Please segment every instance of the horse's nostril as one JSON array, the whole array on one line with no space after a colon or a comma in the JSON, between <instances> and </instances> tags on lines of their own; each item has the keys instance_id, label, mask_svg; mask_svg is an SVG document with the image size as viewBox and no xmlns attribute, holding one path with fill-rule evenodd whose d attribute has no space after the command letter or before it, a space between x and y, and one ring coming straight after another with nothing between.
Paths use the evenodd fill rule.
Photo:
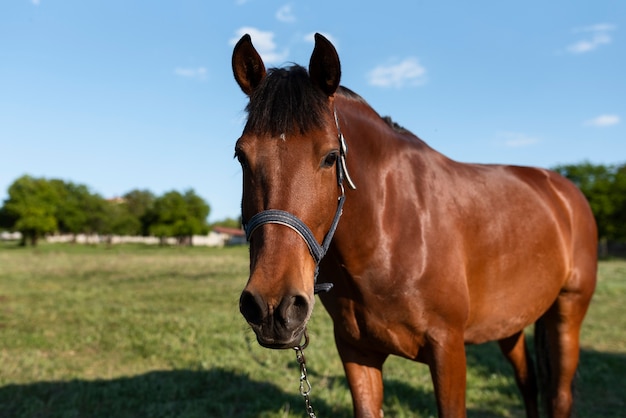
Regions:
<instances>
[{"instance_id":1,"label":"horse's nostril","mask_svg":"<svg viewBox=\"0 0 626 418\"><path fill-rule=\"evenodd\" d=\"M299 295L288 297L286 297L281 304L281 309L282 319L285 324L292 323L299 324L306 320L309 313L309 303L306 297Z\"/></svg>"},{"instance_id":2,"label":"horse's nostril","mask_svg":"<svg viewBox=\"0 0 626 418\"><path fill-rule=\"evenodd\" d=\"M297 295L298 296L294 296L293 305L294 309L300 310L303 309L308 312L308 308L309 304L307 298L303 296Z\"/></svg>"},{"instance_id":3,"label":"horse's nostril","mask_svg":"<svg viewBox=\"0 0 626 418\"><path fill-rule=\"evenodd\" d=\"M265 309L262 307L260 298L247 291L243 291L240 300L240 312L249 323L257 325L261 323L264 317Z\"/></svg>"}]
</instances>

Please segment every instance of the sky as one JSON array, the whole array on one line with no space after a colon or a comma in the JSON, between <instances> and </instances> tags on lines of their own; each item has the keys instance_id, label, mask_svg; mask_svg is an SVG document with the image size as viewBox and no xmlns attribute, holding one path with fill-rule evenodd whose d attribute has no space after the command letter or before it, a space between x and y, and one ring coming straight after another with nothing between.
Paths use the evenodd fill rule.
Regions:
<instances>
[{"instance_id":1,"label":"sky","mask_svg":"<svg viewBox=\"0 0 626 418\"><path fill-rule=\"evenodd\" d=\"M210 222L240 216L241 170L233 158L234 146L243 129L247 99L232 77L231 60L233 45L247 32L269 68L297 63L307 66L313 46L313 34L320 31L336 46L342 65L342 84L360 94L380 115L388 115L442 153L459 161L527 165L544 167L588 161L598 164L626 163L626 2L621 0L429 1L414 0L378 2L327 0L305 2L261 0L90 0L1 0L0 5L0 201L6 200L8 187L21 175L61 179L88 186L91 191L110 199L134 189L147 189L156 194L192 189L211 205Z\"/></svg>"}]
</instances>

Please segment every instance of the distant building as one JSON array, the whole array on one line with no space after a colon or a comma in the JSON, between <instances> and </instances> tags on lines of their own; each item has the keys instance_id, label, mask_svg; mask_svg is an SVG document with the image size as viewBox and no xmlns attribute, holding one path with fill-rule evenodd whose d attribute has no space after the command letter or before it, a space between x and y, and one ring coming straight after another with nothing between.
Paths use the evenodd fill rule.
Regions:
<instances>
[{"instance_id":1,"label":"distant building","mask_svg":"<svg viewBox=\"0 0 626 418\"><path fill-rule=\"evenodd\" d=\"M153 236L129 236L86 234L50 234L45 237L45 241L52 243L101 244L99 243L116 244L135 244L158 245L163 242L157 237ZM241 245L246 244L245 232L241 229L224 227L215 227L206 235L194 235L192 238L192 245L197 246L220 247L232 245ZM21 232L16 232L0 231L0 241L16 241L21 240L22 236ZM168 245L178 245L177 238L171 237L166 239L165 243Z\"/></svg>"},{"instance_id":2,"label":"distant building","mask_svg":"<svg viewBox=\"0 0 626 418\"><path fill-rule=\"evenodd\" d=\"M13 232L3 231L1 232L0 233L0 240L3 241L17 241L22 239L22 234L19 232Z\"/></svg>"},{"instance_id":3,"label":"distant building","mask_svg":"<svg viewBox=\"0 0 626 418\"><path fill-rule=\"evenodd\" d=\"M224 240L224 245L241 245L246 243L246 238L245 233L242 229L225 227L219 226L214 227L212 232L220 235Z\"/></svg>"},{"instance_id":4,"label":"distant building","mask_svg":"<svg viewBox=\"0 0 626 418\"><path fill-rule=\"evenodd\" d=\"M110 198L106 199L107 202L117 204L125 203L126 201L126 199L122 197L118 196L117 196Z\"/></svg>"}]
</instances>

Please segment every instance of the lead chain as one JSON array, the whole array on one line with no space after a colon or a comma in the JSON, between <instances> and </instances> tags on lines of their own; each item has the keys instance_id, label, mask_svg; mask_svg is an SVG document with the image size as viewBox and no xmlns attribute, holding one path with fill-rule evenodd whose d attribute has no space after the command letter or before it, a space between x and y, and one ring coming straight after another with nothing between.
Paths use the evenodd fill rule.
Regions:
<instances>
[{"instance_id":1,"label":"lead chain","mask_svg":"<svg viewBox=\"0 0 626 418\"><path fill-rule=\"evenodd\" d=\"M300 367L300 393L303 397L305 401L305 408L309 418L316 418L313 408L310 401L310 393L312 388L308 376L306 366L306 360L303 352L304 348L308 345L308 336L305 330L305 341L304 345L300 346L294 347L296 354L296 359Z\"/></svg>"}]
</instances>

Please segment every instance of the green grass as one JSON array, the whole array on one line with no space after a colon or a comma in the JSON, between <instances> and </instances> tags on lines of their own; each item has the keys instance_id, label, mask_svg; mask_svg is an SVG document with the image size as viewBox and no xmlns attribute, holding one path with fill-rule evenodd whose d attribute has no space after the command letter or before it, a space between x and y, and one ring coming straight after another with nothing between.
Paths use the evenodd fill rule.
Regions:
<instances>
[{"instance_id":1,"label":"green grass","mask_svg":"<svg viewBox=\"0 0 626 418\"><path fill-rule=\"evenodd\" d=\"M0 417L305 417L303 400L298 393L298 369L293 351L274 351L260 348L238 311L238 298L247 278L247 248L157 248L136 246L106 247L47 245L34 249L0 244ZM626 372L626 303L626 261L605 261L600 264L600 283L583 329L581 362L576 388L578 417L619 417L626 408L624 387ZM511 372L495 344L468 347L468 413L470 417L521 417L525 415ZM312 390L312 403L319 417L351 417L351 399L334 345L330 319L318 302L310 326L311 342L306 354ZM385 417L424 417L437 415L427 366L392 357L385 365Z\"/></svg>"}]
</instances>

